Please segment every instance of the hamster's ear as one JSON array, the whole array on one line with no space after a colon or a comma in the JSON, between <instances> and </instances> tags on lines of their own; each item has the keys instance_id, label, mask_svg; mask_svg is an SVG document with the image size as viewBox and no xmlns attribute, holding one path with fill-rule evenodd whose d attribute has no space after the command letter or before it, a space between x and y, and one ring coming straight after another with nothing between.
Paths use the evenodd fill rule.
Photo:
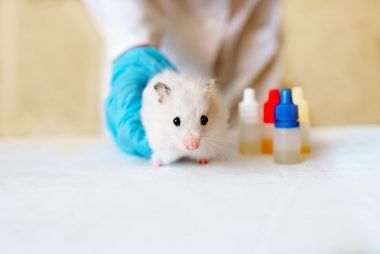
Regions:
<instances>
[{"instance_id":1,"label":"hamster's ear","mask_svg":"<svg viewBox=\"0 0 380 254\"><path fill-rule=\"evenodd\" d=\"M209 82L207 82L204 88L204 89L206 96L206 97L210 97L215 93L216 89L216 79L210 79Z\"/></svg>"},{"instance_id":2,"label":"hamster's ear","mask_svg":"<svg viewBox=\"0 0 380 254\"><path fill-rule=\"evenodd\" d=\"M159 97L158 101L161 103L170 95L171 89L165 84L161 82L157 82L154 86L154 88Z\"/></svg>"}]
</instances>

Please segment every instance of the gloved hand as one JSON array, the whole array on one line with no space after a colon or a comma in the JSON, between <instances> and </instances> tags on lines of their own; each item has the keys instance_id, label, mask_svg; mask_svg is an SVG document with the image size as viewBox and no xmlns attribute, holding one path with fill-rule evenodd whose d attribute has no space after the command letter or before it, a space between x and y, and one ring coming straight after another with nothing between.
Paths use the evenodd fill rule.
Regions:
<instances>
[{"instance_id":1,"label":"gloved hand","mask_svg":"<svg viewBox=\"0 0 380 254\"><path fill-rule=\"evenodd\" d=\"M137 155L143 157L151 157L151 150L147 141L140 117L140 111L142 104L142 94L143 90L151 78L165 69L175 70L174 66L157 50L151 47L142 47L129 50L119 57L113 63L111 89L105 105L105 113L107 126L110 131L115 142L121 150L129 154Z\"/></svg>"}]
</instances>

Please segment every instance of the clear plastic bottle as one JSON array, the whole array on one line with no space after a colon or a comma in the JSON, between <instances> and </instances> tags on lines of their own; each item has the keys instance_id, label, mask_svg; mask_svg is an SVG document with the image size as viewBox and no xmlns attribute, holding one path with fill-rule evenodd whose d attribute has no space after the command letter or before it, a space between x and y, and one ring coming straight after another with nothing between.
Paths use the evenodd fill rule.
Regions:
<instances>
[{"instance_id":1,"label":"clear plastic bottle","mask_svg":"<svg viewBox=\"0 0 380 254\"><path fill-rule=\"evenodd\" d=\"M260 147L261 131L258 114L258 104L255 98L255 92L253 88L246 88L243 93L243 100L239 104L239 152L244 155L254 155L260 153Z\"/></svg>"},{"instance_id":2,"label":"clear plastic bottle","mask_svg":"<svg viewBox=\"0 0 380 254\"><path fill-rule=\"evenodd\" d=\"M292 100L291 89L281 89L280 103L275 107L275 118L274 143L274 158L275 162L282 164L291 164L301 162L302 159L300 151L301 149L301 136L298 119L298 107L293 104Z\"/></svg>"},{"instance_id":3,"label":"clear plastic bottle","mask_svg":"<svg viewBox=\"0 0 380 254\"><path fill-rule=\"evenodd\" d=\"M299 115L299 119L301 135L301 153L303 154L307 154L311 152L310 130L309 104L308 103L304 96L303 90L302 87L297 86L292 88L293 101L298 107Z\"/></svg>"},{"instance_id":4,"label":"clear plastic bottle","mask_svg":"<svg viewBox=\"0 0 380 254\"><path fill-rule=\"evenodd\" d=\"M268 100L264 103L263 110L263 118L262 133L261 148L261 152L264 154L273 154L273 141L274 129L275 115L274 110L275 112L275 106L279 103L280 99L279 89L271 89L268 94Z\"/></svg>"}]
</instances>

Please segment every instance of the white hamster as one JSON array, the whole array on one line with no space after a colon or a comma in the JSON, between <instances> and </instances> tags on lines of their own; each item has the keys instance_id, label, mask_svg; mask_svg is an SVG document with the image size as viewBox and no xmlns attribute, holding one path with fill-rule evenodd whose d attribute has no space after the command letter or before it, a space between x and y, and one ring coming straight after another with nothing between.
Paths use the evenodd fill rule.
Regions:
<instances>
[{"instance_id":1,"label":"white hamster","mask_svg":"<svg viewBox=\"0 0 380 254\"><path fill-rule=\"evenodd\" d=\"M153 77L143 92L143 100L141 112L141 119L146 132L147 139L153 151L151 161L154 166L166 165L184 157L195 159L200 164L207 164L209 160L218 155L222 150L227 130L228 110L218 96L215 84L215 80L205 80L170 71L165 71Z\"/></svg>"}]
</instances>

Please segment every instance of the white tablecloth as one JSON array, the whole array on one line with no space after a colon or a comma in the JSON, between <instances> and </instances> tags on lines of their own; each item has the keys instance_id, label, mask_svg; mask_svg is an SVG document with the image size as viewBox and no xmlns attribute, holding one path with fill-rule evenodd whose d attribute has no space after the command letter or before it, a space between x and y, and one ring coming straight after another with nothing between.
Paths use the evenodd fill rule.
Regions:
<instances>
[{"instance_id":1,"label":"white tablecloth","mask_svg":"<svg viewBox=\"0 0 380 254\"><path fill-rule=\"evenodd\" d=\"M275 164L270 156L244 157L237 155L235 145L225 158L203 167L191 162L184 162L163 168L153 168L143 159L122 155L109 140L100 138L73 138L0 140L0 253L129 253L133 254L144 253L292 253L380 253L380 126L359 126L355 127L320 128L313 130L314 153L299 165L285 166Z\"/></svg>"}]
</instances>

